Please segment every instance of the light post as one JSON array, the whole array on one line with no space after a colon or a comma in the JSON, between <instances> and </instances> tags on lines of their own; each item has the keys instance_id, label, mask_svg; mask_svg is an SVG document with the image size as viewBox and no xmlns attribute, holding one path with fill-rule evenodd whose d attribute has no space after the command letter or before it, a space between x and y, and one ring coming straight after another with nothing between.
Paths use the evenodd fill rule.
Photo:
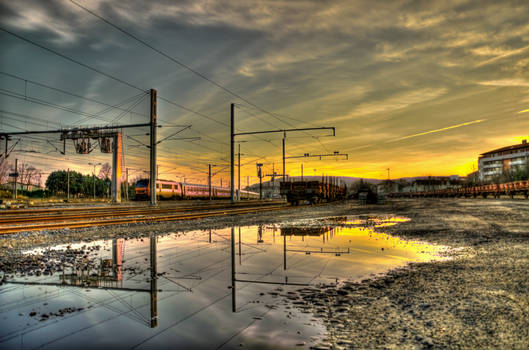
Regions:
<instances>
[{"instance_id":1,"label":"light post","mask_svg":"<svg viewBox=\"0 0 529 350\"><path fill-rule=\"evenodd\" d=\"M101 165L103 164L101 163L88 163L88 164L93 166L93 199L97 198L96 197L96 193L95 178L95 170L96 166Z\"/></svg>"},{"instance_id":2,"label":"light post","mask_svg":"<svg viewBox=\"0 0 529 350\"><path fill-rule=\"evenodd\" d=\"M257 175L259 178L259 198L261 201L262 197L262 168L263 164L262 163L258 163L256 164L257 170Z\"/></svg>"}]
</instances>

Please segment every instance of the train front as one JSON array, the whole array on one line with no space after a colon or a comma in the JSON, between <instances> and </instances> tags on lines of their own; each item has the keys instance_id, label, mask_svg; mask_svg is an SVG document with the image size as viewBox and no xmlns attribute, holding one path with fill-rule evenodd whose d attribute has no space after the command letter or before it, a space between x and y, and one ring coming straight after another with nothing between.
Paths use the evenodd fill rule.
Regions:
<instances>
[{"instance_id":1,"label":"train front","mask_svg":"<svg viewBox=\"0 0 529 350\"><path fill-rule=\"evenodd\" d=\"M137 182L135 186L135 198L138 199L144 199L149 198L150 193L149 188L149 180L147 179L142 179L138 181Z\"/></svg>"}]
</instances>

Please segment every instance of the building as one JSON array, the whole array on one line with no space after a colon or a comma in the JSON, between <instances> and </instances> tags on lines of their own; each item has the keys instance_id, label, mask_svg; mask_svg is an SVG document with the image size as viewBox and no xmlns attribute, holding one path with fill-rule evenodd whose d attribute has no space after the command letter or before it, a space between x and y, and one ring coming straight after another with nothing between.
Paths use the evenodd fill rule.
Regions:
<instances>
[{"instance_id":1,"label":"building","mask_svg":"<svg viewBox=\"0 0 529 350\"><path fill-rule=\"evenodd\" d=\"M508 171L527 166L529 158L529 145L525 139L522 143L497 149L481 154L478 160L478 171L480 180L490 180L497 176L499 176Z\"/></svg>"}]
</instances>

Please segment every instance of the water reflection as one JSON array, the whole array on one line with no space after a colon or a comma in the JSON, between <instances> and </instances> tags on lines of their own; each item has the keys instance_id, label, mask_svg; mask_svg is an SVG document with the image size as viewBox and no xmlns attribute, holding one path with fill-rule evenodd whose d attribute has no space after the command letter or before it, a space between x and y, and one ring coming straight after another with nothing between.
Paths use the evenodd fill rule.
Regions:
<instances>
[{"instance_id":1,"label":"water reflection","mask_svg":"<svg viewBox=\"0 0 529 350\"><path fill-rule=\"evenodd\" d=\"M50 247L25 253L32 269L51 269L51 274L8 273L7 283L0 287L0 348L26 349L31 348L69 349L74 344L79 348L110 347L133 348L234 348L244 343L245 347L269 349L291 348L300 342L322 335L325 327L310 316L288 306L288 292L307 286L317 287L319 283L336 283L347 280L358 280L404 265L408 262L434 260L443 248L401 239L372 231L374 221L368 224L366 220L358 227L335 227L352 220L344 218L327 218L312 226L303 222L295 226L270 225L177 233L127 240L119 239ZM59 315L58 311L66 308L76 311Z\"/></svg>"},{"instance_id":2,"label":"water reflection","mask_svg":"<svg viewBox=\"0 0 529 350\"><path fill-rule=\"evenodd\" d=\"M110 291L125 291L139 293L148 293L150 297L150 320L149 324L151 328L157 327L158 323L157 296L157 269L156 254L157 241L156 236L149 237L150 245L150 289L134 288L123 286L123 252L125 248L124 238L116 238L112 240L112 259L100 259L100 263L98 271L88 270L85 266L67 273L64 268L58 282L6 280L6 284L15 284L29 286L42 286L75 287L87 290L92 289L100 289ZM128 305L133 309L133 305Z\"/></svg>"}]
</instances>

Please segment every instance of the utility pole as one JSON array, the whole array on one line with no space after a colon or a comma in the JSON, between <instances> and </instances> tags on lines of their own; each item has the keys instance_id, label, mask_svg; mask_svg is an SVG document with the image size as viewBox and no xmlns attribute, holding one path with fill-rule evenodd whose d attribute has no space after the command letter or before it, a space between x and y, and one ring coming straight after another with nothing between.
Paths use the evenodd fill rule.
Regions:
<instances>
[{"instance_id":1,"label":"utility pole","mask_svg":"<svg viewBox=\"0 0 529 350\"><path fill-rule=\"evenodd\" d=\"M93 197L94 201L96 197L96 190L95 173L95 166L96 166L94 163L93 178Z\"/></svg>"},{"instance_id":2,"label":"utility pole","mask_svg":"<svg viewBox=\"0 0 529 350\"><path fill-rule=\"evenodd\" d=\"M248 190L247 195L247 199L249 199L249 176L247 176L247 192Z\"/></svg>"},{"instance_id":3,"label":"utility pole","mask_svg":"<svg viewBox=\"0 0 529 350\"><path fill-rule=\"evenodd\" d=\"M282 151L283 169L283 182L285 182L286 171L285 166L285 144L286 132L284 132L282 142Z\"/></svg>"},{"instance_id":4,"label":"utility pole","mask_svg":"<svg viewBox=\"0 0 529 350\"><path fill-rule=\"evenodd\" d=\"M238 145L238 185L237 200L240 200L240 166L241 168L240 158L241 154L240 153L240 142Z\"/></svg>"},{"instance_id":5,"label":"utility pole","mask_svg":"<svg viewBox=\"0 0 529 350\"><path fill-rule=\"evenodd\" d=\"M211 179L211 164L208 164L208 182L209 196L209 200L212 200L212 196Z\"/></svg>"},{"instance_id":6,"label":"utility pole","mask_svg":"<svg viewBox=\"0 0 529 350\"><path fill-rule=\"evenodd\" d=\"M259 198L261 201L262 197L262 168L263 164L262 163L258 163L256 164L257 168L257 174L259 178Z\"/></svg>"},{"instance_id":7,"label":"utility pole","mask_svg":"<svg viewBox=\"0 0 529 350\"><path fill-rule=\"evenodd\" d=\"M70 172L68 167L67 172L67 199L69 202L70 196Z\"/></svg>"},{"instance_id":8,"label":"utility pole","mask_svg":"<svg viewBox=\"0 0 529 350\"><path fill-rule=\"evenodd\" d=\"M235 135L234 128L234 103L231 103L230 108L230 142L230 167L231 169L230 173L231 179L230 183L231 201L232 204L235 203L234 192L234 139Z\"/></svg>"},{"instance_id":9,"label":"utility pole","mask_svg":"<svg viewBox=\"0 0 529 350\"><path fill-rule=\"evenodd\" d=\"M157 117L157 92L155 89L151 89L150 92L150 206L156 206L156 177L155 172L157 168L156 165L156 139Z\"/></svg>"},{"instance_id":10,"label":"utility pole","mask_svg":"<svg viewBox=\"0 0 529 350\"><path fill-rule=\"evenodd\" d=\"M88 163L88 165L93 165L93 199L97 198L96 197L96 187L95 174L95 170L97 165L101 165L103 163Z\"/></svg>"},{"instance_id":11,"label":"utility pole","mask_svg":"<svg viewBox=\"0 0 529 350\"><path fill-rule=\"evenodd\" d=\"M231 131L230 135L231 147L231 173L232 183L233 185L234 174L234 138L235 136L250 135L272 133L283 133L283 182L286 178L285 153L285 140L287 132L295 132L313 130L332 130L332 136L335 136L335 127L323 127L307 128L285 129L273 130L259 131L234 133L234 105L232 102L231 107ZM233 186L232 187L232 201L233 199Z\"/></svg>"},{"instance_id":12,"label":"utility pole","mask_svg":"<svg viewBox=\"0 0 529 350\"><path fill-rule=\"evenodd\" d=\"M301 164L301 181L303 181L303 164Z\"/></svg>"},{"instance_id":13,"label":"utility pole","mask_svg":"<svg viewBox=\"0 0 529 350\"><path fill-rule=\"evenodd\" d=\"M128 178L129 168L126 168L126 186L125 184L126 190L126 197L125 195L127 202L129 199L129 190L128 186L129 188Z\"/></svg>"},{"instance_id":14,"label":"utility pole","mask_svg":"<svg viewBox=\"0 0 529 350\"><path fill-rule=\"evenodd\" d=\"M13 193L14 199L17 199L17 188L18 170L18 159L15 159L14 180L14 186Z\"/></svg>"}]
</instances>

